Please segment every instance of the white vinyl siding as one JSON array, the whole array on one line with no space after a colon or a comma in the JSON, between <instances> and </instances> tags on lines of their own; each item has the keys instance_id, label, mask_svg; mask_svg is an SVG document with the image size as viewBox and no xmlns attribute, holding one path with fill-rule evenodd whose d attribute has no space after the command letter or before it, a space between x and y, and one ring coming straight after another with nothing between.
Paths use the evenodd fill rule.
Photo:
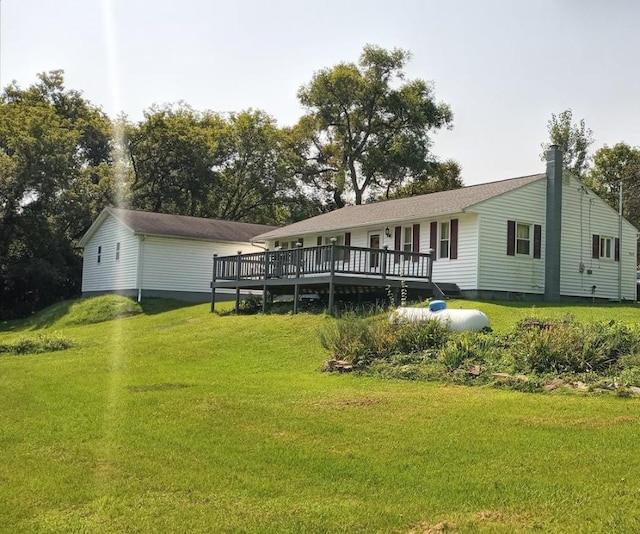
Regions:
<instances>
[{"instance_id":1,"label":"white vinyl siding","mask_svg":"<svg viewBox=\"0 0 640 534\"><path fill-rule=\"evenodd\" d=\"M542 179L488 200L473 207L473 211L479 214L478 290L532 293L544 293L544 278L545 274L544 257L544 234L546 211L546 180ZM507 225L509 220L516 221L526 221L528 225L540 224L542 228L542 257L536 260L531 253L527 254L523 253L507 256ZM529 229L529 250L533 250L533 228ZM521 252L525 249L524 229L521 234Z\"/></svg>"},{"instance_id":2,"label":"white vinyl siding","mask_svg":"<svg viewBox=\"0 0 640 534\"><path fill-rule=\"evenodd\" d=\"M210 242L175 238L153 237L145 237L143 246L142 277L142 289L181 292L206 293L210 291L210 283L212 279L213 255L223 256L236 255L239 250L243 253L262 252L261 248L252 246L247 243L219 242Z\"/></svg>"},{"instance_id":3,"label":"white vinyl siding","mask_svg":"<svg viewBox=\"0 0 640 534\"><path fill-rule=\"evenodd\" d=\"M456 283L461 290L471 290L477 288L477 274L476 270L478 249L478 217L474 214L462 213L456 216L447 217L445 221L440 220L436 222L447 222L449 230L451 228L450 219L458 219L458 252L457 259L442 258L438 257L433 266L433 282ZM421 238L421 252L432 248L438 251L438 243L430 244L430 221L422 223ZM449 251L450 241L447 247Z\"/></svg>"},{"instance_id":4,"label":"white vinyl siding","mask_svg":"<svg viewBox=\"0 0 640 534\"><path fill-rule=\"evenodd\" d=\"M614 261L615 249L615 240L618 236L618 213L573 177L563 180L563 204L561 286L561 295L618 299L618 262ZM628 300L636 300L636 229L624 220L620 256L622 263L622 298ZM593 235L610 238L610 258L592 259Z\"/></svg>"},{"instance_id":5,"label":"white vinyl siding","mask_svg":"<svg viewBox=\"0 0 640 534\"><path fill-rule=\"evenodd\" d=\"M433 280L439 282L456 283L462 289L475 289L477 284L476 271L476 262L478 241L477 228L477 216L473 214L459 214L459 218L458 235L458 259L439 258L433 265ZM376 231L380 236L381 241L380 248L387 244L390 254L395 248L393 227L401 226L403 230L401 245L402 251L406 245L410 245L405 237L405 229L413 229L413 224L420 223L420 249L416 252L426 253L431 248L436 248L437 244L430 244L430 224L433 219L417 221L403 221L399 224L389 224L357 228L349 228L324 234L313 234L304 236L305 246L316 246L318 236L322 237L324 243L327 236L344 236L344 231L351 232L351 247L369 247L368 235ZM387 225L391 230L391 236L387 237L384 230ZM275 242L270 240L266 245L273 250ZM448 216L445 221L450 222Z\"/></svg>"},{"instance_id":6,"label":"white vinyl siding","mask_svg":"<svg viewBox=\"0 0 640 534\"><path fill-rule=\"evenodd\" d=\"M134 290L136 286L137 272L138 238L124 225L112 217L107 217L94 234L86 245L84 251L82 281L82 292L125 290ZM116 261L117 243L120 243L120 259Z\"/></svg>"}]
</instances>

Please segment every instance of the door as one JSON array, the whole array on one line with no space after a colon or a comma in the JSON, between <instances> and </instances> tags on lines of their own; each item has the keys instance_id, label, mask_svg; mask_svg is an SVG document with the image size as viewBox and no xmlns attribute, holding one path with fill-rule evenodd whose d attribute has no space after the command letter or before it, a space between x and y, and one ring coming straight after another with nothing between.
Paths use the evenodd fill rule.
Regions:
<instances>
[{"instance_id":1,"label":"door","mask_svg":"<svg viewBox=\"0 0 640 534\"><path fill-rule=\"evenodd\" d=\"M379 250L381 247L381 231L375 231L368 234L368 241L370 249L374 249L369 252L369 270L373 272L378 272L380 269L380 254Z\"/></svg>"}]
</instances>

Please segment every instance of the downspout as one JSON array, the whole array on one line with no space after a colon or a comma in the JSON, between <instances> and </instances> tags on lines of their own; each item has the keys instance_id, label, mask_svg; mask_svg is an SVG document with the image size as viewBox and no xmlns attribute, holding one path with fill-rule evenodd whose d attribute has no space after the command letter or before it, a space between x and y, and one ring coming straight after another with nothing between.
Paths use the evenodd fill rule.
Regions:
<instances>
[{"instance_id":1,"label":"downspout","mask_svg":"<svg viewBox=\"0 0 640 534\"><path fill-rule=\"evenodd\" d=\"M143 261L144 243L145 237L144 235L140 235L138 250L137 275L137 301L139 304L142 300L142 294L143 272Z\"/></svg>"},{"instance_id":2,"label":"downspout","mask_svg":"<svg viewBox=\"0 0 640 534\"><path fill-rule=\"evenodd\" d=\"M561 239L562 221L562 186L563 168L562 153L557 145L551 145L547 153L546 184L546 213L545 278L544 301L549 302L558 302L560 298Z\"/></svg>"}]
</instances>

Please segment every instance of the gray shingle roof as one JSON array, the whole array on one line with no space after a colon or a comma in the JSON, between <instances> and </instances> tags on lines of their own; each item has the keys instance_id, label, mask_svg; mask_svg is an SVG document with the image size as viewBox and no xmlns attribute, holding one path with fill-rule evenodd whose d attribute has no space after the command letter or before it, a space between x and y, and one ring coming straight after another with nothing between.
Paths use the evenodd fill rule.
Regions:
<instances>
[{"instance_id":1,"label":"gray shingle roof","mask_svg":"<svg viewBox=\"0 0 640 534\"><path fill-rule=\"evenodd\" d=\"M194 239L217 241L248 242L259 234L274 230L278 227L265 225L213 219L137 211L118 208L108 208L106 209L136 233L155 236L189 238Z\"/></svg>"},{"instance_id":2,"label":"gray shingle roof","mask_svg":"<svg viewBox=\"0 0 640 534\"><path fill-rule=\"evenodd\" d=\"M546 174L536 174L527 176L465 187L458 189L399 199L378 202L356 206L349 206L258 235L258 239L262 240L324 232L355 227L406 221L457 213L476 204L544 178Z\"/></svg>"}]
</instances>

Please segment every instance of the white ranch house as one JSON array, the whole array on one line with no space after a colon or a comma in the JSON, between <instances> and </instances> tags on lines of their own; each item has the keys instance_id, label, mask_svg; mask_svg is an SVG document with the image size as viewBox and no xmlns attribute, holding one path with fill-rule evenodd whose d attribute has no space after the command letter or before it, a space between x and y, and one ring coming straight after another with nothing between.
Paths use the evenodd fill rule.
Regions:
<instances>
[{"instance_id":1,"label":"white ranch house","mask_svg":"<svg viewBox=\"0 0 640 534\"><path fill-rule=\"evenodd\" d=\"M80 241L79 246L84 249L82 284L82 296L90 296L108 293L117 293L135 297L140 300L144 297L163 297L189 301L206 302L211 297L212 259L214 254L225 255L261 251L265 248L255 244L251 241L257 234L272 230L273 226L136 211L109 207L104 209Z\"/></svg>"},{"instance_id":2,"label":"white ranch house","mask_svg":"<svg viewBox=\"0 0 640 534\"><path fill-rule=\"evenodd\" d=\"M583 298L636 300L636 252L637 230L587 187L570 173L562 172L561 154L555 146L548 153L547 173L527 176L414 197L347 207L287 226L262 233L257 238L265 241L270 250L291 249L302 243L301 255L309 247L324 247L333 240L343 251L331 269L346 273L344 260L362 262L364 257L347 252L358 247L368 249L389 249L385 254L385 270L411 279L413 265L423 257L415 253L429 253L432 272L424 278L427 283L457 285L465 297L487 299L500 298L556 301L562 299ZM379 260L369 253L368 266L360 266L351 271L361 277L380 272ZM233 285L228 276L226 281L214 282L214 287L249 287L249 282ZM223 269L217 277L225 278ZM265 296L269 287L264 283Z\"/></svg>"}]
</instances>

